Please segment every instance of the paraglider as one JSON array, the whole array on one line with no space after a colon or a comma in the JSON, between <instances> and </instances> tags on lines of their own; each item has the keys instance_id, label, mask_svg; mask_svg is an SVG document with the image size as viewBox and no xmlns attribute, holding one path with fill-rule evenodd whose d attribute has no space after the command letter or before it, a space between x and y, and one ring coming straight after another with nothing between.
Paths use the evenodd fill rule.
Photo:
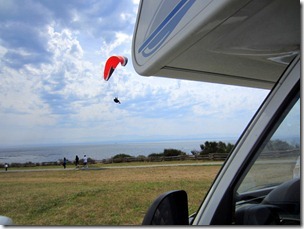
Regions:
<instances>
[{"instance_id":1,"label":"paraglider","mask_svg":"<svg viewBox=\"0 0 304 229\"><path fill-rule=\"evenodd\" d=\"M111 56L107 61L105 65L104 72L104 80L107 81L109 80L112 75L112 74L116 68L119 63L123 66L125 66L126 65L128 61L127 57L121 56ZM115 104L116 103L120 103L119 99L116 96L114 99Z\"/></svg>"},{"instance_id":2,"label":"paraglider","mask_svg":"<svg viewBox=\"0 0 304 229\"><path fill-rule=\"evenodd\" d=\"M110 78L115 69L120 62L122 66L124 66L126 65L128 61L127 57L121 56L111 56L107 61L104 70L104 80L108 81Z\"/></svg>"},{"instance_id":3,"label":"paraglider","mask_svg":"<svg viewBox=\"0 0 304 229\"><path fill-rule=\"evenodd\" d=\"M115 103L119 103L120 105L120 102L118 98L116 97L115 96L114 101Z\"/></svg>"}]
</instances>

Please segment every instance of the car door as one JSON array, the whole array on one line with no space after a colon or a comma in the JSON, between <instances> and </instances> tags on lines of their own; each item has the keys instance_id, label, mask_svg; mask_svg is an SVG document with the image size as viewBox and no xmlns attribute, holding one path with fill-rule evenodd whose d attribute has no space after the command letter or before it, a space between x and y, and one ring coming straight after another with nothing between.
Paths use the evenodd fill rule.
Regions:
<instances>
[{"instance_id":1,"label":"car door","mask_svg":"<svg viewBox=\"0 0 304 229\"><path fill-rule=\"evenodd\" d=\"M254 224L254 223L237 219L240 215L238 209L246 204L263 204L264 199L278 186L288 180L292 180L297 172L297 163L299 168L300 154L299 144L300 140L300 58L298 55L287 69L268 96L242 135L235 148L226 161L211 187L193 221L192 225L228 225L241 223L246 224ZM270 150L276 140L282 141L282 145L275 150ZM294 144L288 143L294 146L282 148L285 141L292 139ZM282 222L282 215L278 215L280 218L278 222ZM246 217L251 216L247 211ZM298 222L297 219L291 223ZM279 154L279 158L274 156Z\"/></svg>"}]
</instances>

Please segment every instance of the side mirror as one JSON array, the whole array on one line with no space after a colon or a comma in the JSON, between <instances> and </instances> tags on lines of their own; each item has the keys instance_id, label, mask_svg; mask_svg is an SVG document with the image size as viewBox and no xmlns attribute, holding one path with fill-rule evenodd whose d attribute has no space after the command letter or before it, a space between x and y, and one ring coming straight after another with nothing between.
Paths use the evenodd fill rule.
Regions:
<instances>
[{"instance_id":1,"label":"side mirror","mask_svg":"<svg viewBox=\"0 0 304 229\"><path fill-rule=\"evenodd\" d=\"M148 210L141 225L189 225L188 203L187 194L184 190L176 190L174 191L166 192L158 197L152 204Z\"/></svg>"},{"instance_id":2,"label":"side mirror","mask_svg":"<svg viewBox=\"0 0 304 229\"><path fill-rule=\"evenodd\" d=\"M0 225L6 226L7 225L13 225L13 222L11 218L4 216L0 216Z\"/></svg>"}]
</instances>

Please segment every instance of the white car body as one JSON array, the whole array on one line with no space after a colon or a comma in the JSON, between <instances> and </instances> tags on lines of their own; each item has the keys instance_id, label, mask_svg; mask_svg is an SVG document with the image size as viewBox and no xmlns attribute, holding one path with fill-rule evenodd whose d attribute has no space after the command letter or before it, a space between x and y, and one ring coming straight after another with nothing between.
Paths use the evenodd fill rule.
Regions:
<instances>
[{"instance_id":1,"label":"white car body","mask_svg":"<svg viewBox=\"0 0 304 229\"><path fill-rule=\"evenodd\" d=\"M238 215L239 206L243 207L242 201L238 201L239 189L263 150L264 145L268 144L273 135L280 127L290 110L298 110L295 134L300 140L300 116L299 112L301 63L300 58L301 31L300 2L295 0L269 0L265 1L251 0L211 0L205 1L197 0L141 0L134 32L132 52L133 65L138 74L145 76L155 76L184 79L215 83L272 89L268 96L247 127L238 141L233 151L225 162L220 172L211 187L200 208L190 221L191 225L232 224L239 224L234 218ZM291 163L293 173L300 168L300 149L295 149L296 154L285 159L286 163ZM290 221L280 213L280 223L292 224L301 222L299 218L292 216ZM278 186L259 190L255 193L264 193L263 198L267 199L268 194ZM281 165L283 158L268 163ZM258 207L264 207L264 200L260 197ZM244 193L239 196L248 198L248 194ZM249 219L248 224L252 223Z\"/></svg>"}]
</instances>

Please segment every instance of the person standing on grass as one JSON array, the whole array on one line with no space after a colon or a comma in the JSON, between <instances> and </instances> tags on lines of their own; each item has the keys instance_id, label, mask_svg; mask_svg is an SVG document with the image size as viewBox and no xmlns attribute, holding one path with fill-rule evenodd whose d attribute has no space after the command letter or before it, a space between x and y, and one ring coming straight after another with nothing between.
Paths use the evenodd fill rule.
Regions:
<instances>
[{"instance_id":1,"label":"person standing on grass","mask_svg":"<svg viewBox=\"0 0 304 229\"><path fill-rule=\"evenodd\" d=\"M67 161L65 156L63 160L63 164L64 170L66 167L66 165Z\"/></svg>"},{"instance_id":2,"label":"person standing on grass","mask_svg":"<svg viewBox=\"0 0 304 229\"><path fill-rule=\"evenodd\" d=\"M84 168L88 168L87 162L88 163L87 157L88 156L84 155L83 162Z\"/></svg>"},{"instance_id":3,"label":"person standing on grass","mask_svg":"<svg viewBox=\"0 0 304 229\"><path fill-rule=\"evenodd\" d=\"M5 163L5 167L4 165L5 169L6 172L8 168L8 163Z\"/></svg>"},{"instance_id":4,"label":"person standing on grass","mask_svg":"<svg viewBox=\"0 0 304 229\"><path fill-rule=\"evenodd\" d=\"M77 168L79 168L79 159L78 155L76 155L75 160L76 169Z\"/></svg>"}]
</instances>

